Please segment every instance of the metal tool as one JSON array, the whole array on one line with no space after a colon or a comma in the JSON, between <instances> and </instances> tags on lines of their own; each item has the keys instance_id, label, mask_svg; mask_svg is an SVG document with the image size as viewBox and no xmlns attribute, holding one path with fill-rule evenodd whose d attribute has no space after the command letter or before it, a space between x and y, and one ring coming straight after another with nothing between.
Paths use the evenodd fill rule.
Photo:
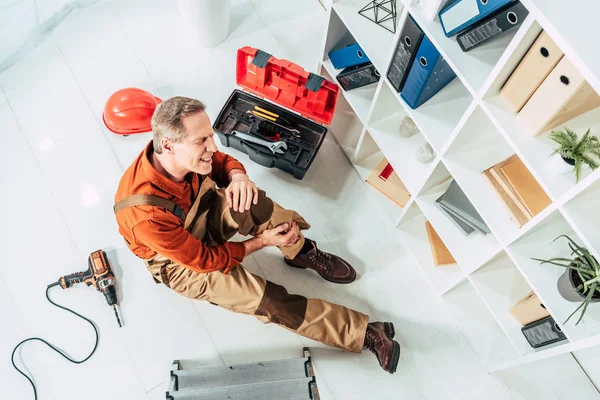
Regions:
<instances>
[{"instance_id":1,"label":"metal tool","mask_svg":"<svg viewBox=\"0 0 600 400\"><path fill-rule=\"evenodd\" d=\"M92 286L99 291L103 293L109 306L112 306L119 326L122 327L115 286L115 278L107 258L106 253L102 250L97 250L90 254L88 261L88 269L84 271L75 273L62 277L58 280L58 284L64 289L68 288L75 284L83 282L88 286Z\"/></svg>"},{"instance_id":2,"label":"metal tool","mask_svg":"<svg viewBox=\"0 0 600 400\"><path fill-rule=\"evenodd\" d=\"M269 121L270 123L275 125L283 129L297 137L301 136L300 135L300 131L299 130L294 128L290 128L273 121L274 120L270 117L271 118L266 118L252 111L247 111L246 115L251 118L253 117L256 118L261 119L265 121Z\"/></svg>"},{"instance_id":3,"label":"metal tool","mask_svg":"<svg viewBox=\"0 0 600 400\"><path fill-rule=\"evenodd\" d=\"M287 149L287 145L284 141L272 142L268 141L251 135L246 133L239 132L234 130L231 133L236 136L243 140L248 142L257 144L268 148L274 154L283 154Z\"/></svg>"}]
</instances>

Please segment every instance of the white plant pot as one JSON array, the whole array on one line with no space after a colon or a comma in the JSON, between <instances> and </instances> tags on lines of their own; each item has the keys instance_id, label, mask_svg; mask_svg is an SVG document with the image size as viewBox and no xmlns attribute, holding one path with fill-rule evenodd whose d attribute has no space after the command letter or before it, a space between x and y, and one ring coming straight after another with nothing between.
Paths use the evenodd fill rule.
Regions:
<instances>
[{"instance_id":1,"label":"white plant pot","mask_svg":"<svg viewBox=\"0 0 600 400\"><path fill-rule=\"evenodd\" d=\"M178 5L185 27L193 42L202 47L212 47L217 45L224 41L228 35L230 0L178 0Z\"/></svg>"},{"instance_id":2,"label":"white plant pot","mask_svg":"<svg viewBox=\"0 0 600 400\"><path fill-rule=\"evenodd\" d=\"M574 166L569 164L558 154L554 154L551 161L552 163L552 167L554 171L560 174L564 174L573 171Z\"/></svg>"}]
</instances>

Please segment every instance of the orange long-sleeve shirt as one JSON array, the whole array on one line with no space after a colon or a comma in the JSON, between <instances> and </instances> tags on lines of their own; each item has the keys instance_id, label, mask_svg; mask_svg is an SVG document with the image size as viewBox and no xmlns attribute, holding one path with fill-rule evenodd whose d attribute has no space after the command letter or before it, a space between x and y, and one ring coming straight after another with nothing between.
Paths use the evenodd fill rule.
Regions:
<instances>
[{"instance_id":1,"label":"orange long-sleeve shirt","mask_svg":"<svg viewBox=\"0 0 600 400\"><path fill-rule=\"evenodd\" d=\"M147 259L159 254L190 269L200 272L210 272L233 267L241 263L245 255L244 244L237 242L227 242L221 245L209 246L196 239L183 227L183 223L177 216L159 207L141 205L123 209L115 214L121 235L126 239L132 252L140 258ZM173 201L184 210L188 212L199 190L201 181L197 174L189 173L182 182L176 182L159 173L151 164L150 157L154 149L151 141L126 171L120 182L115 198L115 203L133 194L148 194L158 196ZM226 187L229 183L229 172L234 169L245 170L241 163L232 157L218 151L213 154L212 170L209 176L221 187Z\"/></svg>"}]
</instances>

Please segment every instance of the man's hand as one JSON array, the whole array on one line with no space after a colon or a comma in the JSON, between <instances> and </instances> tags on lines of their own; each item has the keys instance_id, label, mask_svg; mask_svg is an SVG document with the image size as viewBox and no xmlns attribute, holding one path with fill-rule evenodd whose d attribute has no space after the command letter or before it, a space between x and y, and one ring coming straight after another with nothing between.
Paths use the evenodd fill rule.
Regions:
<instances>
[{"instance_id":1,"label":"man's hand","mask_svg":"<svg viewBox=\"0 0 600 400\"><path fill-rule=\"evenodd\" d=\"M249 210L252 204L258 204L258 190L255 184L249 179L247 175L240 171L240 172L230 174L230 182L226 190L226 194L229 207L236 211L243 212Z\"/></svg>"},{"instance_id":2,"label":"man's hand","mask_svg":"<svg viewBox=\"0 0 600 400\"><path fill-rule=\"evenodd\" d=\"M298 225L293 221L290 228L288 223L281 224L271 229L266 230L256 237L243 242L246 251L246 255L248 255L267 246L289 246L294 244L300 239L300 231Z\"/></svg>"},{"instance_id":3,"label":"man's hand","mask_svg":"<svg viewBox=\"0 0 600 400\"><path fill-rule=\"evenodd\" d=\"M271 229L266 230L262 232L260 236L262 239L265 246L287 246L295 244L299 239L300 235L300 231L298 226L296 222L292 222L290 227L288 223L281 224ZM284 231L288 230L287 233Z\"/></svg>"}]
</instances>

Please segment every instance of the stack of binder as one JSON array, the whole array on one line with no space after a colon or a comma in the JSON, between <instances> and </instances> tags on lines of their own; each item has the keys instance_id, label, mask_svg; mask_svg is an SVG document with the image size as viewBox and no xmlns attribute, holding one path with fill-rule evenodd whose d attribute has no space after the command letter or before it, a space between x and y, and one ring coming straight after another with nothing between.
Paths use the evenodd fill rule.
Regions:
<instances>
[{"instance_id":1,"label":"stack of binder","mask_svg":"<svg viewBox=\"0 0 600 400\"><path fill-rule=\"evenodd\" d=\"M435 266L442 266L456 264L455 260L429 221L426 221L425 225L432 254Z\"/></svg>"},{"instance_id":2,"label":"stack of binder","mask_svg":"<svg viewBox=\"0 0 600 400\"><path fill-rule=\"evenodd\" d=\"M500 91L499 96L504 100L511 110L517 113L517 122L528 134L537 135L546 132L581 114L600 106L600 97L583 77L546 32L542 31L503 86Z\"/></svg>"},{"instance_id":3,"label":"stack of binder","mask_svg":"<svg viewBox=\"0 0 600 400\"><path fill-rule=\"evenodd\" d=\"M509 213L513 222L519 227L523 226L526 222L530 220L550 204L551 200L525 166L518 156L514 155L507 159L485 170L482 173L491 185L502 201Z\"/></svg>"},{"instance_id":4,"label":"stack of binder","mask_svg":"<svg viewBox=\"0 0 600 400\"><path fill-rule=\"evenodd\" d=\"M336 75L336 78L342 88L346 91L368 85L379 81L380 75L366 54L362 49L359 44L355 43L332 51L327 54L335 69L344 69Z\"/></svg>"},{"instance_id":5,"label":"stack of binder","mask_svg":"<svg viewBox=\"0 0 600 400\"><path fill-rule=\"evenodd\" d=\"M434 96L456 77L454 72L412 17L408 15L400 33L399 40L387 72L387 76L391 84L412 109L416 109Z\"/></svg>"},{"instance_id":6,"label":"stack of binder","mask_svg":"<svg viewBox=\"0 0 600 400\"><path fill-rule=\"evenodd\" d=\"M393 201L401 207L404 207L410 198L410 194L408 190L395 172L393 168L386 158L382 158L382 159L367 178L366 182Z\"/></svg>"},{"instance_id":7,"label":"stack of binder","mask_svg":"<svg viewBox=\"0 0 600 400\"><path fill-rule=\"evenodd\" d=\"M456 39L463 51L467 52L486 42L520 26L528 14L528 10L519 2L514 0L456 0L451 2L439 12L438 16L445 34L448 38L458 34Z\"/></svg>"},{"instance_id":8,"label":"stack of binder","mask_svg":"<svg viewBox=\"0 0 600 400\"><path fill-rule=\"evenodd\" d=\"M475 231L479 231L483 234L489 234L490 230L474 207L470 202L456 182L453 180L444 194L436 200L436 205L455 225L465 236L469 235Z\"/></svg>"}]
</instances>

